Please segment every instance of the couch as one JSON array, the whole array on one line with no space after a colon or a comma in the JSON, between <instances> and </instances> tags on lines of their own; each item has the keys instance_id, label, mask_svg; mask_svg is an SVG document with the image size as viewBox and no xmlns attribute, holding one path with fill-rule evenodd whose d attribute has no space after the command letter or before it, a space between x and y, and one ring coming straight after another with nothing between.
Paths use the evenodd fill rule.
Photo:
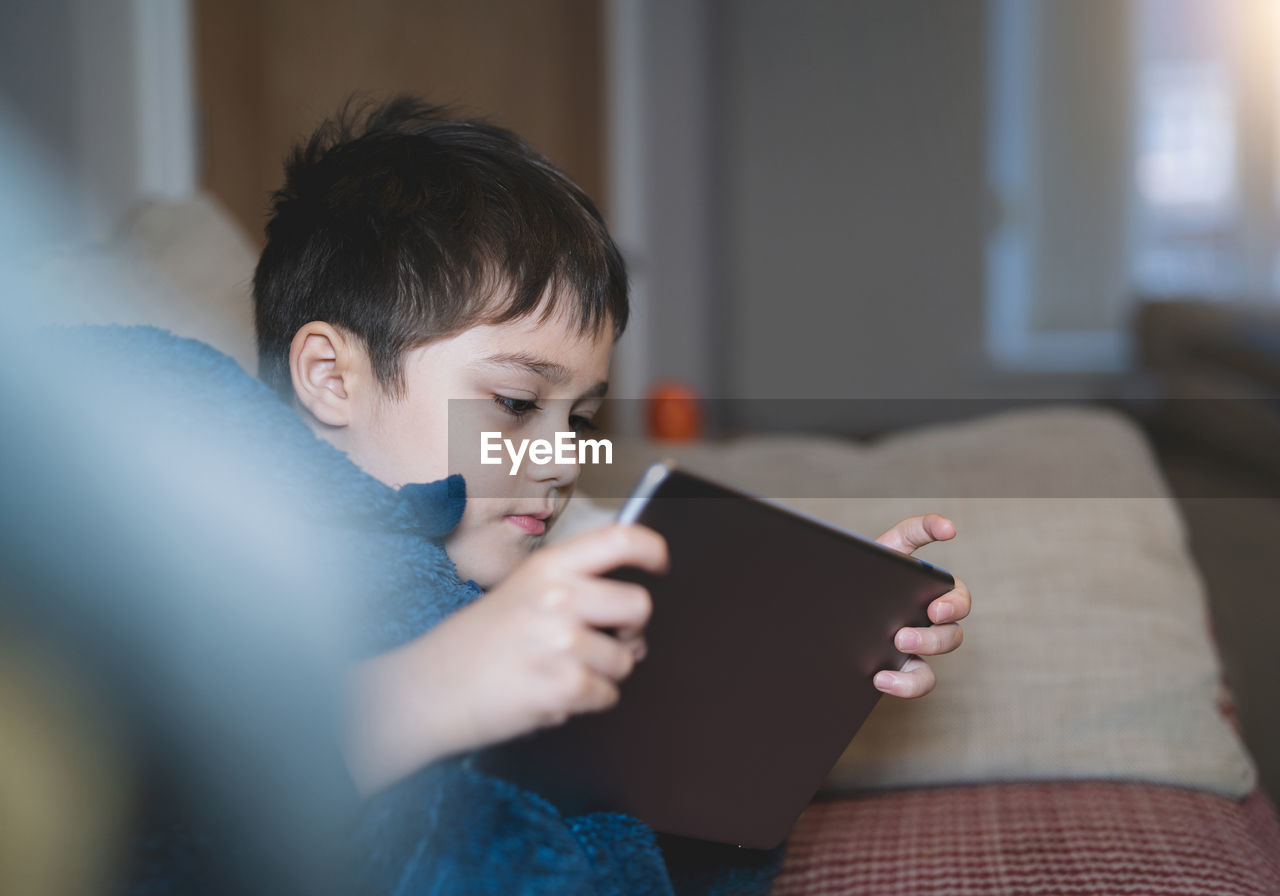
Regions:
<instances>
[{"instance_id":1,"label":"couch","mask_svg":"<svg viewBox=\"0 0 1280 896\"><path fill-rule=\"evenodd\" d=\"M964 577L976 597L963 648L934 662L940 683L934 693L918 702L884 699L832 771L821 793L798 821L775 894L1280 893L1280 825L1243 740L1210 626L1202 577L1189 551L1187 526L1143 433L1127 415L1095 407L1058 406L913 429L868 443L817 435L753 436L726 442L620 442L613 466L588 469L560 536L605 520L645 463L662 455L862 533L875 534L906 515L938 510L956 521L958 539L926 548L923 555ZM64 294L84 282L113 284L128 302L83 310L85 320L158 323L213 343L246 364L252 356L248 290L254 251L213 201L200 196L188 204L149 207L127 223L114 244L51 264L50 281Z\"/></svg>"},{"instance_id":2,"label":"couch","mask_svg":"<svg viewBox=\"0 0 1280 896\"><path fill-rule=\"evenodd\" d=\"M796 828L776 893L1280 893L1280 827L1238 731L1209 626L1203 582L1187 548L1187 530L1139 428L1112 409L1054 406L913 429L867 444L818 436L752 436L721 443L623 443L612 466L584 472L583 487L612 505L647 462L661 455L869 536L916 512L942 511L957 525L957 539L925 548L921 555L963 576L976 601L961 650L933 661L940 682L934 693L919 701L881 700Z\"/></svg>"}]
</instances>

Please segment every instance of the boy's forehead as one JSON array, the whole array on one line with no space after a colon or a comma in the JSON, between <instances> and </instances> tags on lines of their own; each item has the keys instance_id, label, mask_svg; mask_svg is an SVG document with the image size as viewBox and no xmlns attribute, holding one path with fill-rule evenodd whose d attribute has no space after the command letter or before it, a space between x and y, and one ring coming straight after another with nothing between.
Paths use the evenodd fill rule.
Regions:
<instances>
[{"instance_id":1,"label":"boy's forehead","mask_svg":"<svg viewBox=\"0 0 1280 896\"><path fill-rule=\"evenodd\" d=\"M583 331L576 320L559 310L547 316L535 313L504 322L478 325L459 335L457 348L465 355L467 363L516 368L535 373L555 385L588 376L606 376L613 343L612 327L606 326Z\"/></svg>"},{"instance_id":2,"label":"boy's forehead","mask_svg":"<svg viewBox=\"0 0 1280 896\"><path fill-rule=\"evenodd\" d=\"M602 343L611 348L614 335L612 321L607 316L594 327L583 327L577 298L570 295L554 295L548 291L539 305L526 314L504 321L490 324L492 338L535 343L548 349L579 354L585 349L594 348Z\"/></svg>"}]
</instances>

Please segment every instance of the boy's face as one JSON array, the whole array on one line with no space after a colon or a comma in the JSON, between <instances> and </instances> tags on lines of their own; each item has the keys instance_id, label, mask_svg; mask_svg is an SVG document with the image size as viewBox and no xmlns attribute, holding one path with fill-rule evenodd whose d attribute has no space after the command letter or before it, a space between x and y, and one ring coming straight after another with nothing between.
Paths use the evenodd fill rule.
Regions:
<instances>
[{"instance_id":1,"label":"boy's face","mask_svg":"<svg viewBox=\"0 0 1280 896\"><path fill-rule=\"evenodd\" d=\"M613 337L611 325L598 333L579 334L571 319L558 312L541 322L536 314L498 325L482 325L409 351L404 358L405 391L396 399L377 389L356 410L339 445L367 472L391 486L438 480L451 473L462 473L468 486L466 508L460 524L444 543L463 580L472 579L487 589L500 581L532 550L563 511L581 471L577 463L536 465L524 456L514 476L510 457L504 449L499 464L481 464L480 431L498 432L513 441L545 439L555 445L556 433L583 429L600 408L606 388ZM564 308L573 298L565 297L557 306Z\"/></svg>"}]
</instances>

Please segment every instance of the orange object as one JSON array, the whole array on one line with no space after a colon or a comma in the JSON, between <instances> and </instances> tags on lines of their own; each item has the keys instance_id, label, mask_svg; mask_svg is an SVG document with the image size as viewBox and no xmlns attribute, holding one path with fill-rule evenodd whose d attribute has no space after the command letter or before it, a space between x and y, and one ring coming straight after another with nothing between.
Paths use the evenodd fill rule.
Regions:
<instances>
[{"instance_id":1,"label":"orange object","mask_svg":"<svg viewBox=\"0 0 1280 896\"><path fill-rule=\"evenodd\" d=\"M647 399L647 424L650 437L670 441L687 441L699 438L702 434L703 410L699 395L691 386L675 381L662 381L650 387Z\"/></svg>"}]
</instances>

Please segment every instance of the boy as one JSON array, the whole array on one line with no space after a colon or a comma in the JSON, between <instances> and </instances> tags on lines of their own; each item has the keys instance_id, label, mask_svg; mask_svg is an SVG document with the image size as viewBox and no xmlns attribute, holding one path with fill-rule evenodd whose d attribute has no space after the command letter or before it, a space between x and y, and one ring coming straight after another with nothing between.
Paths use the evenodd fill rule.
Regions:
<instances>
[{"instance_id":1,"label":"boy","mask_svg":"<svg viewBox=\"0 0 1280 896\"><path fill-rule=\"evenodd\" d=\"M524 463L517 476L476 464L450 470L448 400L467 399L479 428L536 440L588 425L606 394L611 347L628 322L627 285L623 261L590 200L559 171L511 133L482 123L449 121L437 109L399 98L371 112L359 128L349 115L323 126L288 162L254 281L261 378L320 436L378 481L409 496L434 521L427 540L448 554L443 573L404 602L373 608L385 620L371 628L370 653L352 672L352 720L344 752L353 780L373 800L379 869L408 891L454 886L464 893L515 887L534 892L671 892L651 831L624 815L564 819L536 798L443 759L615 703L619 683L642 658L649 601L644 589L601 577L621 564L661 571L667 560L661 537L640 527L609 526L532 553L572 496L578 466ZM766 891L781 855L736 855L732 864L712 849L673 876L741 892ZM941 654L958 647L970 596L962 583L930 607L931 628L898 632L897 647L914 654ZM934 515L904 521L879 539L904 552L955 534L950 522ZM934 685L929 666L914 657L900 673L880 672L876 686L899 696L920 696ZM476 836L439 840L439 813L427 819L408 807L429 803L440 795ZM522 838L521 824L542 849L500 846ZM445 857L423 864L424 849ZM485 859L487 843L504 865Z\"/></svg>"}]
</instances>

